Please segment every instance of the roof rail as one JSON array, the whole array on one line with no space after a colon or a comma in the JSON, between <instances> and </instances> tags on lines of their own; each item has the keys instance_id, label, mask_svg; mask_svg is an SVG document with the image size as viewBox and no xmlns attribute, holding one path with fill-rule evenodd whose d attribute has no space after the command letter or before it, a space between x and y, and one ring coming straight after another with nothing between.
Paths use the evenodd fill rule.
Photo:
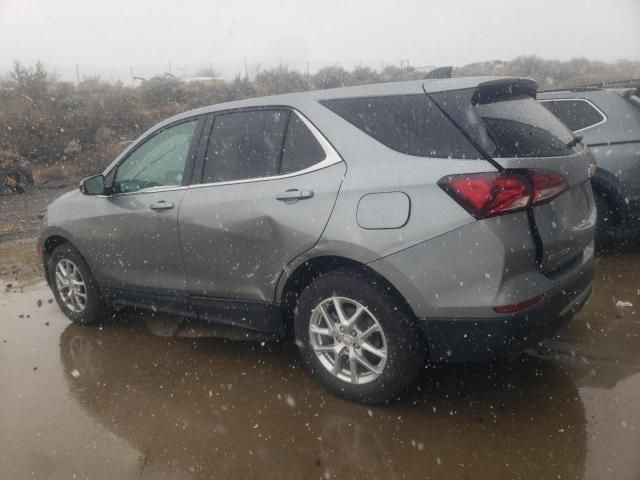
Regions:
<instances>
[{"instance_id":1,"label":"roof rail","mask_svg":"<svg viewBox=\"0 0 640 480\"><path fill-rule=\"evenodd\" d=\"M640 88L640 78L636 79L632 79L607 82L601 82L571 87L560 88L541 90L540 93L547 92L557 92L566 91L577 92L599 90L607 88Z\"/></svg>"},{"instance_id":2,"label":"roof rail","mask_svg":"<svg viewBox=\"0 0 640 480\"><path fill-rule=\"evenodd\" d=\"M618 81L602 82L598 84L590 85L585 86L597 86L601 88L629 88L640 87L640 77L635 79L622 80Z\"/></svg>"},{"instance_id":3,"label":"roof rail","mask_svg":"<svg viewBox=\"0 0 640 480\"><path fill-rule=\"evenodd\" d=\"M580 86L578 87L569 87L549 89L539 90L538 93L566 92L574 92L595 91L602 90L602 88L593 86Z\"/></svg>"},{"instance_id":4,"label":"roof rail","mask_svg":"<svg viewBox=\"0 0 640 480\"><path fill-rule=\"evenodd\" d=\"M440 67L432 70L425 75L422 79L444 79L452 77L452 73L453 67L451 66L443 66L445 67Z\"/></svg>"}]
</instances>

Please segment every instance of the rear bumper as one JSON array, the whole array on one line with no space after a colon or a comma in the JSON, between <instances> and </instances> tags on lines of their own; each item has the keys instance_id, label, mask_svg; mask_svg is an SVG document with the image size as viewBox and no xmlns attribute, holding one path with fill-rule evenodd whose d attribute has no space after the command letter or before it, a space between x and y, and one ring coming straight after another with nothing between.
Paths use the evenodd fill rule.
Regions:
<instances>
[{"instance_id":1,"label":"rear bumper","mask_svg":"<svg viewBox=\"0 0 640 480\"><path fill-rule=\"evenodd\" d=\"M591 294L594 263L593 257L589 256L578 268L555 283L554 288L546 293L539 303L525 311L514 314L497 315L493 318L438 318L420 319L428 341L430 357L434 361L457 362L472 361L486 361L514 356L544 339L552 336L570 321L573 316L582 308Z\"/></svg>"}]
</instances>

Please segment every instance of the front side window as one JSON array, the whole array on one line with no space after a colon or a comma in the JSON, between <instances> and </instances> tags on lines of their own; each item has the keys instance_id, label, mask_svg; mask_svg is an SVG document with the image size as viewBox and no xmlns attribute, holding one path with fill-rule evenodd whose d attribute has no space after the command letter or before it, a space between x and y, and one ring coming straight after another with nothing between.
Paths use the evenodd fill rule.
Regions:
<instances>
[{"instance_id":1,"label":"front side window","mask_svg":"<svg viewBox=\"0 0 640 480\"><path fill-rule=\"evenodd\" d=\"M568 128L574 132L588 128L600 123L606 119L599 110L588 101L577 99L566 100L545 100L540 103L557 116Z\"/></svg>"},{"instance_id":2,"label":"front side window","mask_svg":"<svg viewBox=\"0 0 640 480\"><path fill-rule=\"evenodd\" d=\"M167 128L154 135L139 146L118 166L114 181L114 192L119 193L135 192L143 189L162 186L177 186L182 184L183 177L191 143L199 121L196 119Z\"/></svg>"}]
</instances>

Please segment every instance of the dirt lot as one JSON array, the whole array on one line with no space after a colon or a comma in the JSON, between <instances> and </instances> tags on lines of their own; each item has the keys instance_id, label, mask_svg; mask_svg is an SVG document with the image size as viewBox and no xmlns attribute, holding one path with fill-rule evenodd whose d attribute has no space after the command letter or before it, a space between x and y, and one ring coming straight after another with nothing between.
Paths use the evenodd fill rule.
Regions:
<instances>
[{"instance_id":1,"label":"dirt lot","mask_svg":"<svg viewBox=\"0 0 640 480\"><path fill-rule=\"evenodd\" d=\"M40 215L49 203L59 196L75 187L73 184L54 188L40 188L30 187L25 194L0 194L0 278L14 282L33 278L40 274L41 269L35 254L36 245L35 240L38 230Z\"/></svg>"},{"instance_id":2,"label":"dirt lot","mask_svg":"<svg viewBox=\"0 0 640 480\"><path fill-rule=\"evenodd\" d=\"M594 295L573 322L542 349L527 353L510 365L430 365L404 401L385 407L365 407L338 399L322 390L303 367L293 345L269 340L233 341L223 338L175 338L168 327L177 319L151 313L138 316L121 316L118 323L91 328L70 324L59 310L43 281L32 275L38 271L32 237L40 208L63 191L39 191L32 195L0 198L3 228L0 240L0 460L3 478L349 478L457 478L470 479L545 478L640 479L640 273L640 251L632 249L618 256L599 257ZM618 300L632 303L632 307L616 307Z\"/></svg>"}]
</instances>

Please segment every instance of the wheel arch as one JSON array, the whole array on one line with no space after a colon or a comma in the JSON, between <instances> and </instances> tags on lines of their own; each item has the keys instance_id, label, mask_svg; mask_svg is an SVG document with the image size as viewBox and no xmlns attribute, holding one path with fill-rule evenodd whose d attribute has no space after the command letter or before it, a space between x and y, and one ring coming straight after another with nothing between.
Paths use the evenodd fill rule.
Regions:
<instances>
[{"instance_id":1,"label":"wheel arch","mask_svg":"<svg viewBox=\"0 0 640 480\"><path fill-rule=\"evenodd\" d=\"M627 204L621 192L620 182L616 176L609 172L599 167L598 167L594 176L592 177L591 182L594 194L603 198L614 206L618 212L620 219L625 218L627 211Z\"/></svg>"},{"instance_id":2,"label":"wheel arch","mask_svg":"<svg viewBox=\"0 0 640 480\"><path fill-rule=\"evenodd\" d=\"M46 280L49 284L49 260L53 251L61 245L68 244L78 253L91 269L91 265L87 262L86 258L69 237L63 233L55 231L44 238L41 243L40 250Z\"/></svg>"},{"instance_id":3,"label":"wheel arch","mask_svg":"<svg viewBox=\"0 0 640 480\"><path fill-rule=\"evenodd\" d=\"M346 257L335 255L321 255L307 259L299 264L284 281L281 292L277 296L280 305L285 332L288 337L293 337L293 313L299 296L302 292L315 278L336 270L346 270L363 274L377 282L394 296L414 319L415 313L405 298L400 292L390 281L370 267L363 263Z\"/></svg>"}]
</instances>

